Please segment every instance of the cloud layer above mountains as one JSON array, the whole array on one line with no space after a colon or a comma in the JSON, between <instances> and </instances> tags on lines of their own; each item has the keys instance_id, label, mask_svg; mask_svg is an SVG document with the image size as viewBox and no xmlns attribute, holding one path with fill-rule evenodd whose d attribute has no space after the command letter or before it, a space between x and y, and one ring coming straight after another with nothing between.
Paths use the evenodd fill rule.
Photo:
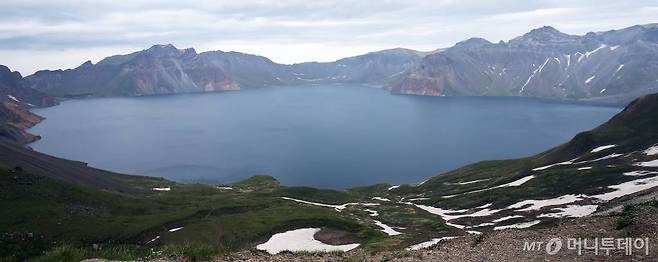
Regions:
<instances>
[{"instance_id":1,"label":"cloud layer above mountains","mask_svg":"<svg viewBox=\"0 0 658 262\"><path fill-rule=\"evenodd\" d=\"M491 41L507 40L537 27L551 25L564 32L573 34L627 27L636 24L658 22L658 4L654 1L616 1L612 0L554 1L464 1L446 0L424 1L304 1L290 0L268 1L217 1L205 0L172 1L138 0L132 1L86 0L54 1L4 0L0 12L0 62L26 75L40 69L73 68L89 59L95 62L106 56L140 50L157 43L171 43L180 48L193 46L199 51L213 50L238 51L267 56L276 62L289 63L308 61L327 61L386 48L403 47L425 51L448 46L470 37L483 37Z\"/></svg>"}]
</instances>

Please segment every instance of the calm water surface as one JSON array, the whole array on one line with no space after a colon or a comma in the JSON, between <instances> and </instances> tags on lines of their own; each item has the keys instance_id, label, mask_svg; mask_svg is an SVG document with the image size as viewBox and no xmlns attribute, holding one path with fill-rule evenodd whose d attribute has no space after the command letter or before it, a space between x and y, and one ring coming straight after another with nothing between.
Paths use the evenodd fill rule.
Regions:
<instances>
[{"instance_id":1,"label":"calm water surface","mask_svg":"<svg viewBox=\"0 0 658 262\"><path fill-rule=\"evenodd\" d=\"M392 95L380 89L360 86L331 85L268 88L222 93L126 98L91 99L67 101L56 107L33 110L48 119L30 130L43 139L30 145L36 150L61 157L88 162L93 166L119 172L163 177L182 182L222 183L235 181L257 174L271 174L287 185L302 185L326 188L344 188L383 182L394 184L418 182L445 171L480 160L513 158L531 155L567 141L577 133L599 125L621 110L617 108L570 104L522 98L464 97L425 97Z\"/></svg>"}]
</instances>

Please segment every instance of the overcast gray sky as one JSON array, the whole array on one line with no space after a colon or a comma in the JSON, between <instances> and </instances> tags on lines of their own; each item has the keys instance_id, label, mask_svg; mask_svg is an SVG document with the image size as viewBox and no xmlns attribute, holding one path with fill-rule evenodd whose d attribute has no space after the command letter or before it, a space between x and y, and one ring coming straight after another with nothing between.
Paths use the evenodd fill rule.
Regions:
<instances>
[{"instance_id":1,"label":"overcast gray sky","mask_svg":"<svg viewBox=\"0 0 658 262\"><path fill-rule=\"evenodd\" d=\"M194 0L175 1L135 0L130 1L110 0L76 0L62 1L2 0L0 12L0 63L26 75L41 69L62 69L75 67L87 60L98 61L106 56L137 51L158 43L171 43L180 48L194 47L198 52L212 50L235 51L264 55L276 62L287 63L310 61L332 61L340 58L388 48L403 47L426 51L448 46L470 37L483 37L491 41L508 40L539 26L550 25L564 32L574 34L622 28L633 25L658 22L658 0L583 0L577 1L555 0L532 0L486 1L482 0L378 1L339 0L335 1L280 0L270 1L234 0L230 1Z\"/></svg>"}]
</instances>

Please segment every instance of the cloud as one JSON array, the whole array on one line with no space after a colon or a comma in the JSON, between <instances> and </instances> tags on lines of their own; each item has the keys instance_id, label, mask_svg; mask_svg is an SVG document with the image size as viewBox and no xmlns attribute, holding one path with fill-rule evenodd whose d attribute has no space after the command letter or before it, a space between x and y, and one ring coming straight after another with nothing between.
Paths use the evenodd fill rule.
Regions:
<instances>
[{"instance_id":1,"label":"cloud","mask_svg":"<svg viewBox=\"0 0 658 262\"><path fill-rule=\"evenodd\" d=\"M288 63L317 60L326 61L385 48L400 47L428 50L449 46L466 38L477 36L493 41L508 40L538 26L551 25L567 33L578 34L658 21L658 5L653 1L584 0L580 1L555 0L521 1L468 1L446 0L422 1L359 1L343 0L329 1L271 0L213 1L209 0L165 1L146 0L118 1L101 0L93 1L78 0L60 1L5 0L0 11L0 62L27 74L46 68L72 68L89 59L95 62L118 51L128 52L143 49L157 43L172 43L180 47L194 47L199 51L220 49L246 52L264 55L278 62Z\"/></svg>"}]
</instances>

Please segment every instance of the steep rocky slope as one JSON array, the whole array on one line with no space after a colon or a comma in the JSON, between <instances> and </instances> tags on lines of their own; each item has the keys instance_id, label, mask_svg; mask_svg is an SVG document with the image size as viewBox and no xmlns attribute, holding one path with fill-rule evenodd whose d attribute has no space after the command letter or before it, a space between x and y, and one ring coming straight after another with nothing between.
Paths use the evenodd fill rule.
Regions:
<instances>
[{"instance_id":1,"label":"steep rocky slope","mask_svg":"<svg viewBox=\"0 0 658 262\"><path fill-rule=\"evenodd\" d=\"M19 143L24 144L31 142L39 138L26 132L25 129L29 128L40 122L42 118L26 110L34 107L43 107L56 105L58 103L55 99L29 87L19 72L13 72L7 67L0 65L0 136Z\"/></svg>"},{"instance_id":2,"label":"steep rocky slope","mask_svg":"<svg viewBox=\"0 0 658 262\"><path fill-rule=\"evenodd\" d=\"M239 89L238 84L227 76L221 69L209 65L198 56L194 49L177 49L171 45L156 45L148 49L126 55L119 55L106 58L94 65L89 61L74 69L49 71L40 71L26 78L33 88L55 96L73 97L82 96L132 96L194 92L207 92Z\"/></svg>"},{"instance_id":3,"label":"steep rocky slope","mask_svg":"<svg viewBox=\"0 0 658 262\"><path fill-rule=\"evenodd\" d=\"M27 78L33 88L55 96L69 97L88 96L132 96L196 92L207 92L280 85L324 83L352 83L381 84L413 66L422 58L423 54L414 50L398 49L386 50L326 63L306 63L291 65L277 64L265 57L235 52L210 51L198 54L194 49L178 49L171 45L156 45L148 49L126 55L111 56L95 64L87 62L75 69L48 71L40 71Z\"/></svg>"},{"instance_id":4,"label":"steep rocky slope","mask_svg":"<svg viewBox=\"0 0 658 262\"><path fill-rule=\"evenodd\" d=\"M414 50L399 48L373 52L359 56L344 58L334 62L318 63L315 62L296 64L290 66L294 73L296 79L303 82L316 83L354 83L361 84L382 85L398 77L408 70L415 67L418 63L425 55L425 53Z\"/></svg>"},{"instance_id":5,"label":"steep rocky slope","mask_svg":"<svg viewBox=\"0 0 658 262\"><path fill-rule=\"evenodd\" d=\"M658 24L632 26L625 29L586 34L582 36L568 35L548 26L532 30L528 33L506 42L492 43L484 39L474 38L459 43L452 47L425 57L416 68L406 73L402 79L390 85L391 91L398 94L437 95L490 95L523 96L564 99L594 99L604 97L615 97L622 100L627 100L658 90Z\"/></svg>"}]
</instances>

